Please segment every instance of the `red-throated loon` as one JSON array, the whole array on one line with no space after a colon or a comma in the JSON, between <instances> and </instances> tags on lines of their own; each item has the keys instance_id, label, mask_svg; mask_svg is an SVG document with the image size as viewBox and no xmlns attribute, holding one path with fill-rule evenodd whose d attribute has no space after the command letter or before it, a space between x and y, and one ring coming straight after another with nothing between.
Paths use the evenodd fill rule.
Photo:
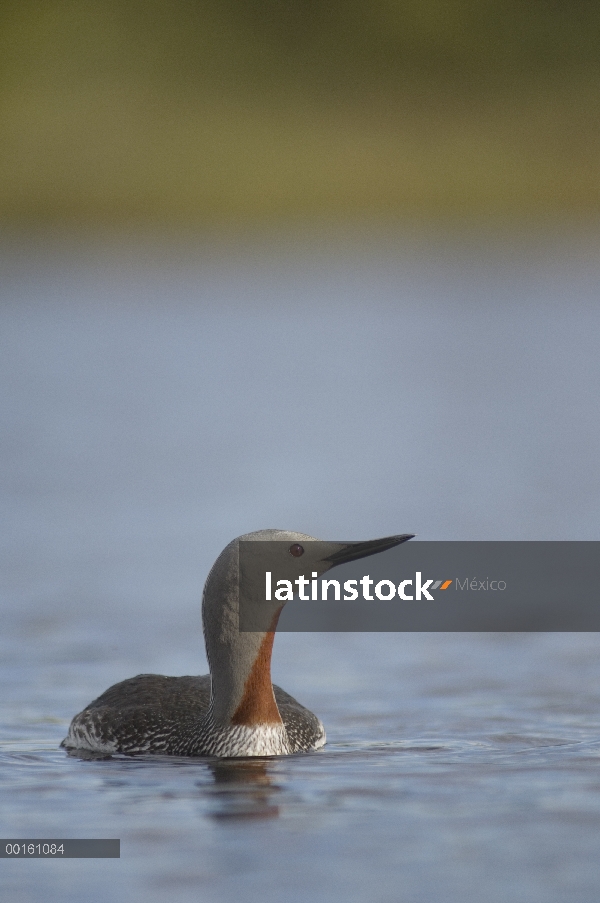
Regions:
<instances>
[{"instance_id":1,"label":"red-throated loon","mask_svg":"<svg viewBox=\"0 0 600 903\"><path fill-rule=\"evenodd\" d=\"M203 626L210 675L174 677L142 674L114 685L73 718L63 747L100 753L145 754L234 757L283 755L320 748L325 744L325 732L320 719L271 682L270 663L277 620L284 602L268 610L269 629L258 632L239 631L239 541L277 541L279 574L293 581L303 571L316 571L319 576L336 565L381 552L412 538L412 533L363 542L343 543L323 542L298 532L265 530L239 536L224 549L214 564L205 583L202 608ZM274 605L263 601L257 592L258 606Z\"/></svg>"}]
</instances>

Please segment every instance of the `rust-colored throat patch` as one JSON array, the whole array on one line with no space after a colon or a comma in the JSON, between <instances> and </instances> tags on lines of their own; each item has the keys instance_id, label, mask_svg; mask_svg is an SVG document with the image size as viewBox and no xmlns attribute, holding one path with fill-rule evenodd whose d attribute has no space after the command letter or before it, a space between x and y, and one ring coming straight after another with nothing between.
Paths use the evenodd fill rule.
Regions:
<instances>
[{"instance_id":1,"label":"rust-colored throat patch","mask_svg":"<svg viewBox=\"0 0 600 903\"><path fill-rule=\"evenodd\" d=\"M231 720L233 724L249 726L283 724L275 699L272 686L270 665L275 632L273 628L265 634L258 653L244 687L243 696ZM278 615L274 620L276 625Z\"/></svg>"}]
</instances>

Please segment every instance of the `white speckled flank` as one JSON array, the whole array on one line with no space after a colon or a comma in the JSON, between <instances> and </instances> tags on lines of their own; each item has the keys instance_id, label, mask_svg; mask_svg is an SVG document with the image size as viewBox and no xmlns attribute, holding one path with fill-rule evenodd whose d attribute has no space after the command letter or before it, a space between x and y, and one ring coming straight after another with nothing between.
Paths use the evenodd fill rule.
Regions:
<instances>
[{"instance_id":1,"label":"white speckled flank","mask_svg":"<svg viewBox=\"0 0 600 903\"><path fill-rule=\"evenodd\" d=\"M63 741L61 745L70 749L80 749L95 752L111 754L117 752L117 742L114 740L105 740L97 733L95 721L84 719L76 717L71 723L67 737Z\"/></svg>"},{"instance_id":2,"label":"white speckled flank","mask_svg":"<svg viewBox=\"0 0 600 903\"><path fill-rule=\"evenodd\" d=\"M291 754L294 750L284 725L262 725L255 727L236 725L223 729L218 729L213 725L208 738L203 745L202 754L221 757L275 756ZM71 725L68 735L62 743L66 748L87 750L94 752L111 754L118 752L116 740L106 740L98 734L94 722L81 719ZM156 751L163 743L167 746L168 734L153 733L152 739L140 737L138 743L127 751L131 754L140 754ZM325 744L324 730L322 738L316 742L314 748L318 748Z\"/></svg>"},{"instance_id":3,"label":"white speckled flank","mask_svg":"<svg viewBox=\"0 0 600 903\"><path fill-rule=\"evenodd\" d=\"M255 596L252 581L244 586L265 617L270 629L248 633L239 630L239 540L262 542L276 540L279 569L292 580L303 571L323 573L339 563L373 554L411 538L406 535L359 543L324 543L304 534L273 530L244 535L227 546L211 569L203 592L203 625L210 675L172 678L145 673L112 686L73 719L62 747L104 754L243 757L287 755L321 748L327 740L321 720L271 681L270 667L275 628L283 604Z\"/></svg>"},{"instance_id":4,"label":"white speckled flank","mask_svg":"<svg viewBox=\"0 0 600 903\"><path fill-rule=\"evenodd\" d=\"M223 730L215 731L207 745L207 751L212 755L226 757L278 756L291 754L293 750L284 725L262 725L255 727L249 727L245 725L235 725Z\"/></svg>"},{"instance_id":5,"label":"white speckled flank","mask_svg":"<svg viewBox=\"0 0 600 903\"><path fill-rule=\"evenodd\" d=\"M323 725L319 720L319 724L321 729L321 735L315 740L314 745L314 749L319 749L323 747L326 743L326 733Z\"/></svg>"}]
</instances>

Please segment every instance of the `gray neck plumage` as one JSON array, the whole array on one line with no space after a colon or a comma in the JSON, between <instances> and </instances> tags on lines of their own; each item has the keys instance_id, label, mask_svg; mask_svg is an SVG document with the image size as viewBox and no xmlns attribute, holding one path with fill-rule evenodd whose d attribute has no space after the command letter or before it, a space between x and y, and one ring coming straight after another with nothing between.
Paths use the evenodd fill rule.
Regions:
<instances>
[{"instance_id":1,"label":"gray neck plumage","mask_svg":"<svg viewBox=\"0 0 600 903\"><path fill-rule=\"evenodd\" d=\"M211 675L211 720L218 726L244 725L252 727L262 724L282 724L273 693L270 672L271 651L278 613L274 608L270 632L239 632L239 540L234 540L225 549L214 564L205 584L202 607L204 636Z\"/></svg>"}]
</instances>

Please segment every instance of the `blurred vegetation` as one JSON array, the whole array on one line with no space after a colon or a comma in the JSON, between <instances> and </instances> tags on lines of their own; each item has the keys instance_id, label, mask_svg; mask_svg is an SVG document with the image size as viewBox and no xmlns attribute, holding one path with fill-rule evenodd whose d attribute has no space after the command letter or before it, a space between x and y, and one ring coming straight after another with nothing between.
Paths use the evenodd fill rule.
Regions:
<instances>
[{"instance_id":1,"label":"blurred vegetation","mask_svg":"<svg viewBox=\"0 0 600 903\"><path fill-rule=\"evenodd\" d=\"M487 216L538 219L597 215L600 210L600 4L591 0L517 2L513 0L328 0L0 0L0 216L5 223L111 223L204 224L302 218Z\"/></svg>"}]
</instances>

